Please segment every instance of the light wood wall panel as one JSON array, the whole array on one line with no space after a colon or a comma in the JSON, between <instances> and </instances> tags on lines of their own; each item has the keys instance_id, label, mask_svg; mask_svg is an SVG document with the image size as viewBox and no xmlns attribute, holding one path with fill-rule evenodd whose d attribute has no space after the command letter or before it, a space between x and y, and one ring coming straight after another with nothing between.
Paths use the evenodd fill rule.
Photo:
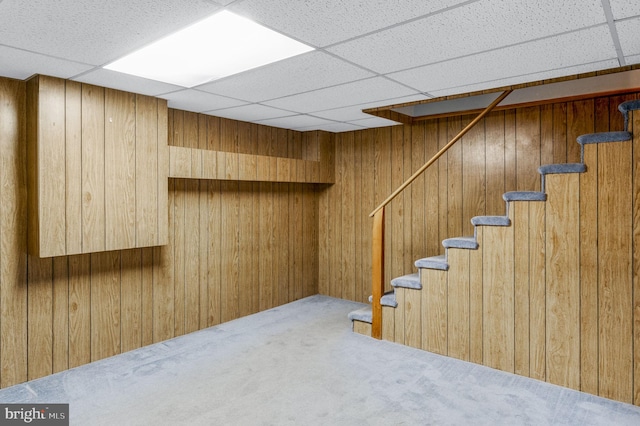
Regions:
<instances>
[{"instance_id":1,"label":"light wood wall panel","mask_svg":"<svg viewBox=\"0 0 640 426\"><path fill-rule=\"evenodd\" d=\"M165 195L168 162L165 125L166 101L45 76L35 76L28 81L27 142L29 202L28 214L30 223L29 250L34 255L46 257L150 246L166 243L167 230Z\"/></svg>"},{"instance_id":2,"label":"light wood wall panel","mask_svg":"<svg viewBox=\"0 0 640 426\"><path fill-rule=\"evenodd\" d=\"M640 404L640 304L638 300L639 242L638 131L633 144L588 145L585 150L586 174L569 176L549 176L549 202L511 202L512 234L501 239L487 234L487 228L477 229L480 249L469 252L468 277L459 276L460 265L451 265L450 272L424 271L421 296L423 349L458 357L466 356L458 335L462 325L455 318L468 307L469 360L622 401ZM535 190L540 189L539 165L580 161L580 148L575 139L585 133L622 130L623 120L616 107L623 101L638 98L637 92L493 112L459 143L459 148L446 154L386 210L386 286L393 277L415 272L414 260L443 253L441 240L470 233L469 219L478 214L505 215L504 191ZM320 220L329 233L320 239L321 269L331 272L319 275L321 293L365 302L370 292L371 268L370 211L410 173L418 168L472 117L464 116L424 121L410 125L335 135L336 184L323 190L320 207ZM405 344L412 341L416 322L405 292L400 293L398 309L384 309L383 338ZM340 279L354 266L344 260L343 251L353 251L349 229L363 243L355 245L354 262L360 262L362 273L356 277L365 291L361 296ZM483 273L482 263L510 250L509 265L496 265ZM351 192L352 180L361 182L364 197L351 200L341 194ZM360 167L353 167L356 160L349 143L360 136L362 157ZM503 249L487 248L487 240L500 240ZM468 291L460 285L468 281Z\"/></svg>"},{"instance_id":3,"label":"light wood wall panel","mask_svg":"<svg viewBox=\"0 0 640 426\"><path fill-rule=\"evenodd\" d=\"M106 178L136 200L134 211L108 219L122 221L125 232L108 236L104 234L91 248L102 252L43 258L27 255L27 234L32 228L27 222L27 132L27 103L27 83L0 77L0 220L0 387L6 387L80 365L318 293L321 186L316 184L242 182L190 179L160 179L153 185L132 184L132 176L156 175L155 165L169 160L168 149L158 150L152 159L131 152L151 152L146 144L161 139L199 150L201 157L189 157L189 167L194 170L207 166L203 156L227 146L236 155L278 155L295 160L295 165L335 155L330 134L315 131L311 136L243 123L224 122L225 131L220 130L222 119L164 109L152 98L121 93L68 81L55 123L63 132L48 134L62 139L67 162L82 164L92 158L90 150L109 149L128 163L128 173L121 177L98 163L87 163L80 174L61 165L62 199L68 202L59 212L62 222L81 213L82 232L61 229L60 239L79 252L83 244L83 233L107 220L99 201L120 204L119 194L106 194L104 184ZM155 203L167 205L166 217L156 214L148 224L166 221L166 246L105 251L109 239L143 240L142 233L153 243L162 239L161 230L148 233L130 226L140 224L141 216L156 210ZM129 123L113 133L98 130L121 120ZM268 135L268 146L265 150L260 135ZM269 250L259 247L265 235ZM319 147L304 148L307 139ZM87 197L74 198L79 188ZM278 163L269 161L277 174ZM334 171L322 171L330 179ZM260 300L261 294L268 294L268 300Z\"/></svg>"}]
</instances>

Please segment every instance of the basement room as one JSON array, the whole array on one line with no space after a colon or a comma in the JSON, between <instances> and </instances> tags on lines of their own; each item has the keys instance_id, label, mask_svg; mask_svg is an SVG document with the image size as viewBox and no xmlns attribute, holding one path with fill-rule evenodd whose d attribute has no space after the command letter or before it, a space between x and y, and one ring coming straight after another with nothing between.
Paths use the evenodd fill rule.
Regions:
<instances>
[{"instance_id":1,"label":"basement room","mask_svg":"<svg viewBox=\"0 0 640 426\"><path fill-rule=\"evenodd\" d=\"M640 425L640 2L621 0L394 0L126 0L0 1L0 423L41 425Z\"/></svg>"}]
</instances>

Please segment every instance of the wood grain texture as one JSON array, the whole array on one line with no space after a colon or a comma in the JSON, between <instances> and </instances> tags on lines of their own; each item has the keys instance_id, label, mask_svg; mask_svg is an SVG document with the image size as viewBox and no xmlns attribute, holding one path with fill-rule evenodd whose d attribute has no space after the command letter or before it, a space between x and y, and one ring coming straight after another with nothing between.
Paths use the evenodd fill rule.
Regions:
<instances>
[{"instance_id":1,"label":"wood grain texture","mask_svg":"<svg viewBox=\"0 0 640 426\"><path fill-rule=\"evenodd\" d=\"M145 345L174 337L179 333L202 328L260 310L258 292L252 291L249 280L259 281L269 295L269 306L318 293L320 232L319 199L321 190L314 185L228 182L222 191L220 181L168 179L168 136L197 150L220 149L219 120L198 116L196 129L194 120L172 112L170 123L165 101L149 99L136 97L135 121L156 122L157 154L157 181L149 192L156 190L158 207L155 218L166 225L157 231L158 241L164 238L168 246L139 249L118 250L41 259L27 254L27 163L27 83L0 79L0 173L4 183L0 187L0 303L2 307L0 322L0 385L4 387L80 365ZM80 131L79 137L67 138L63 151L81 141L80 152L73 161L88 156L96 141L104 143L105 110L104 89L72 83L74 90L65 93L66 115L62 124L69 133ZM288 155L289 132L276 131L270 142L269 154ZM261 224L260 205L270 206L263 227L273 252L262 252L255 242ZM85 168L79 176L62 173L63 178L85 191L89 189L88 180L100 168L94 168L90 174ZM135 141L153 143L153 129L135 127ZM267 275L258 276L259 268L246 268L250 275L239 275L240 265L255 262L267 265ZM251 141L242 142L243 149L258 149L256 136L260 127L251 126ZM94 207L93 198L83 197L81 208ZM85 237L87 218L83 216L81 236ZM35 96L29 104L33 113L38 102ZM235 249L226 250L228 240ZM197 146L191 139L197 134ZM302 155L300 149L292 155Z\"/></svg>"},{"instance_id":2,"label":"wood grain texture","mask_svg":"<svg viewBox=\"0 0 640 426\"><path fill-rule=\"evenodd\" d=\"M640 244L640 131L640 111L634 111L630 119L630 126L634 136L632 144L633 154L633 226L632 234L633 236L633 278L634 306L633 310L634 338L634 375L633 404L640 405L640 351L637 349L640 348Z\"/></svg>"},{"instance_id":3,"label":"wood grain texture","mask_svg":"<svg viewBox=\"0 0 640 426\"><path fill-rule=\"evenodd\" d=\"M102 251L106 249L105 223L106 218L105 201L105 162L103 153L105 149L104 126L104 89L95 86L83 85L82 90L82 240L83 253Z\"/></svg>"},{"instance_id":4,"label":"wood grain texture","mask_svg":"<svg viewBox=\"0 0 640 426\"><path fill-rule=\"evenodd\" d=\"M546 380L546 317L545 313L546 303L546 268L545 261L546 257L545 246L545 219L546 203L532 202L529 206L529 319L529 351L529 376L539 380Z\"/></svg>"},{"instance_id":5,"label":"wood grain texture","mask_svg":"<svg viewBox=\"0 0 640 426\"><path fill-rule=\"evenodd\" d=\"M598 263L604 266L598 269L599 292L598 296L599 316L599 394L604 397L631 403L633 399L633 302L632 235L629 231L632 227L632 182L630 178L632 174L632 155L631 144L624 142L602 144L598 150L598 211L601 218L598 222ZM616 265L616 267L605 267L609 265Z\"/></svg>"},{"instance_id":6,"label":"wood grain texture","mask_svg":"<svg viewBox=\"0 0 640 426\"><path fill-rule=\"evenodd\" d=\"M80 83L67 81L65 87L65 173L66 197L65 201L66 215L66 253L70 255L82 253L82 134L82 87Z\"/></svg>"},{"instance_id":7,"label":"wood grain texture","mask_svg":"<svg viewBox=\"0 0 640 426\"><path fill-rule=\"evenodd\" d=\"M136 247L152 246L159 243L159 215L159 162L158 147L160 139L158 133L159 129L158 122L158 101L152 97L136 95L135 121L136 125L135 146L135 234Z\"/></svg>"},{"instance_id":8,"label":"wood grain texture","mask_svg":"<svg viewBox=\"0 0 640 426\"><path fill-rule=\"evenodd\" d=\"M514 272L514 373L528 377L530 373L530 319L531 285L530 280L531 276L530 261L530 239L529 230L531 221L529 207L533 202L511 202L508 207L514 230L514 248L513 252Z\"/></svg>"},{"instance_id":9,"label":"wood grain texture","mask_svg":"<svg viewBox=\"0 0 640 426\"><path fill-rule=\"evenodd\" d=\"M0 185L0 262L0 311L2 315L0 322L0 387L6 387L25 381L27 377L28 336L27 315L28 310L27 297L27 242L26 238L27 224L27 177L24 165L27 156L26 131L26 83L0 78L0 181L4 184Z\"/></svg>"},{"instance_id":10,"label":"wood grain texture","mask_svg":"<svg viewBox=\"0 0 640 426\"><path fill-rule=\"evenodd\" d=\"M483 231L483 363L490 367L514 373L514 344L514 323L515 319L514 306L514 261L505 261L504 256L508 253L513 253L513 227L484 226Z\"/></svg>"},{"instance_id":11,"label":"wood grain texture","mask_svg":"<svg viewBox=\"0 0 640 426\"><path fill-rule=\"evenodd\" d=\"M579 390L580 382L580 326L579 311L580 303L579 280L579 177L576 173L566 175L548 175L546 186L548 197L546 213L547 230L546 235L546 261L547 283L546 317L547 333L546 345L547 355L547 381L559 385Z\"/></svg>"},{"instance_id":12,"label":"wood grain texture","mask_svg":"<svg viewBox=\"0 0 640 426\"><path fill-rule=\"evenodd\" d=\"M425 270L421 271L422 295L422 348L428 351L444 355L446 355L448 342L447 339L448 332L447 327L448 323L447 310L447 272L436 270Z\"/></svg>"},{"instance_id":13,"label":"wood grain texture","mask_svg":"<svg viewBox=\"0 0 640 426\"><path fill-rule=\"evenodd\" d=\"M580 330L581 336L580 343L581 351L580 364L581 390L594 394L598 393L598 270L598 234L597 230L598 216L598 144L593 144L584 147L584 160L588 170L580 178L580 284L581 288L580 297ZM608 119L606 123L608 129Z\"/></svg>"},{"instance_id":14,"label":"wood grain texture","mask_svg":"<svg viewBox=\"0 0 640 426\"><path fill-rule=\"evenodd\" d=\"M422 315L421 302L421 291L410 289L406 289L404 301L404 314L405 328L404 326L405 338L405 345L420 349L422 345L422 328L421 319Z\"/></svg>"},{"instance_id":15,"label":"wood grain texture","mask_svg":"<svg viewBox=\"0 0 640 426\"><path fill-rule=\"evenodd\" d=\"M483 361L483 275L482 271L484 242L483 237L483 227L478 227L475 232L476 238L479 246L478 249L469 253L469 361L481 364Z\"/></svg>"},{"instance_id":16,"label":"wood grain texture","mask_svg":"<svg viewBox=\"0 0 640 426\"><path fill-rule=\"evenodd\" d=\"M105 198L105 246L107 250L114 250L135 247L136 229L136 148L135 95L110 89L106 89L105 94L104 164L105 180L104 184Z\"/></svg>"},{"instance_id":17,"label":"wood grain texture","mask_svg":"<svg viewBox=\"0 0 640 426\"><path fill-rule=\"evenodd\" d=\"M470 254L471 250L461 249L447 249L447 256L450 266L447 276L447 309L448 313L447 320L447 339L448 343L447 354L449 356L467 361L470 359Z\"/></svg>"}]
</instances>

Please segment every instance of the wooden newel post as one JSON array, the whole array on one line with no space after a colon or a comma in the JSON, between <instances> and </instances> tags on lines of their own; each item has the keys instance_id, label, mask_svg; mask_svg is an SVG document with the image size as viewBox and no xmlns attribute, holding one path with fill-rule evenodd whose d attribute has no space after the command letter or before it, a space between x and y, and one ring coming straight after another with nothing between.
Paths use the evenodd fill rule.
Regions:
<instances>
[{"instance_id":1,"label":"wooden newel post","mask_svg":"<svg viewBox=\"0 0 640 426\"><path fill-rule=\"evenodd\" d=\"M372 328L371 337L381 340L382 334L382 317L381 298L384 292L384 207L375 213L373 223L372 254Z\"/></svg>"}]
</instances>

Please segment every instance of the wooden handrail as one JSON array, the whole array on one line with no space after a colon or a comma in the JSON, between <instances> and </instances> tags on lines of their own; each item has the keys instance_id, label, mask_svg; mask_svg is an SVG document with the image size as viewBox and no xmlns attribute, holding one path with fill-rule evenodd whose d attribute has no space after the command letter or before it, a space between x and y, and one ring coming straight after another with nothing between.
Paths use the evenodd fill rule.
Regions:
<instances>
[{"instance_id":1,"label":"wooden handrail","mask_svg":"<svg viewBox=\"0 0 640 426\"><path fill-rule=\"evenodd\" d=\"M374 218L373 225L372 252L372 318L371 337L378 339L382 339L382 315L381 298L384 292L384 208L389 203L450 148L454 144L505 98L511 93L511 90L506 90L496 99L437 153L398 188L369 215Z\"/></svg>"},{"instance_id":2,"label":"wooden handrail","mask_svg":"<svg viewBox=\"0 0 640 426\"><path fill-rule=\"evenodd\" d=\"M369 217L373 217L377 212L388 204L408 186L439 158L483 118L487 114L494 108L512 92L512 90L508 90L504 92L497 98L473 120L463 129L446 145L439 151L426 163L411 176L377 207L370 213Z\"/></svg>"}]
</instances>

